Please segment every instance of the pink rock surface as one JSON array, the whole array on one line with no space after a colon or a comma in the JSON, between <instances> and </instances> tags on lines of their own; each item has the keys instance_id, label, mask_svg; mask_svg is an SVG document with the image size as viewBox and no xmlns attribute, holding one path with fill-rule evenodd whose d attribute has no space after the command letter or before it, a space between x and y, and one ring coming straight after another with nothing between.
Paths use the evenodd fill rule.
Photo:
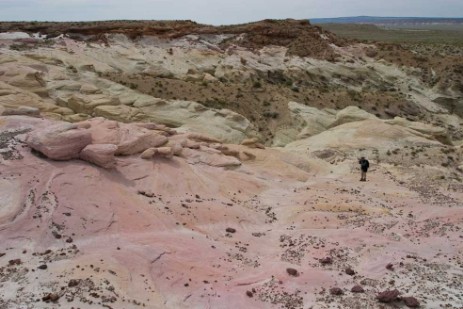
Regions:
<instances>
[{"instance_id":1,"label":"pink rock surface","mask_svg":"<svg viewBox=\"0 0 463 309\"><path fill-rule=\"evenodd\" d=\"M437 308L446 304L451 308L460 307L462 248L461 235L463 218L462 193L441 189L430 198L391 177L388 168L379 166L369 173L369 182L359 183L357 173L337 172L338 167L291 156L274 149L252 149L256 158L232 169L211 166L215 159L227 156L203 150L184 149L185 157L174 157L170 160L141 160L138 155L121 157L113 170L105 170L83 161L50 161L36 156L11 137L7 144L21 156L15 159L0 159L0 306L7 308L101 308L102 304L116 308L328 308L333 305L342 308L379 308L377 292L396 289L404 295L416 298L424 308ZM30 118L0 117L0 137L9 136L26 128L46 128L51 122ZM350 288L360 283L366 293L353 294ZM329 292L334 286L344 290L344 295L332 296ZM59 297L56 303L41 300L52 293ZM331 256L332 264L321 264L319 259ZM385 268L388 262L396 265L393 273ZM356 271L352 277L344 272L349 266ZM247 147L234 145L230 149L244 151ZM297 270L297 277L287 273L289 268ZM227 228L235 229L235 233L227 233ZM47 269L38 269L45 263Z\"/></svg>"},{"instance_id":2,"label":"pink rock surface","mask_svg":"<svg viewBox=\"0 0 463 309\"><path fill-rule=\"evenodd\" d=\"M110 144L95 144L87 146L81 151L80 156L81 159L89 162L101 167L106 168L113 168L116 164L116 160L114 155L118 148L116 145Z\"/></svg>"}]
</instances>

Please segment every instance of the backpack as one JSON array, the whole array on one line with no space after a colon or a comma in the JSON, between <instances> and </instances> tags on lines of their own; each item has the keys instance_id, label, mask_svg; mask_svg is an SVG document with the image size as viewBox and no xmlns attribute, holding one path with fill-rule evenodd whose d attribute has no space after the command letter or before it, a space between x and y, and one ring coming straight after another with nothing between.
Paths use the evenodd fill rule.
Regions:
<instances>
[{"instance_id":1,"label":"backpack","mask_svg":"<svg viewBox=\"0 0 463 309\"><path fill-rule=\"evenodd\" d=\"M369 161L365 159L361 161L361 167L367 169L369 168Z\"/></svg>"}]
</instances>

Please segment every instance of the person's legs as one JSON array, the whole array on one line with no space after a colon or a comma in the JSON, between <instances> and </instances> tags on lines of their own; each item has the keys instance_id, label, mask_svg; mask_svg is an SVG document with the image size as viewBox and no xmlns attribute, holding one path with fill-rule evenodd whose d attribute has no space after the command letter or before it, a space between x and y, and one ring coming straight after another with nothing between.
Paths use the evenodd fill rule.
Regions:
<instances>
[{"instance_id":1,"label":"person's legs","mask_svg":"<svg viewBox=\"0 0 463 309\"><path fill-rule=\"evenodd\" d=\"M363 170L362 169L361 176L361 181L366 181L366 172Z\"/></svg>"}]
</instances>

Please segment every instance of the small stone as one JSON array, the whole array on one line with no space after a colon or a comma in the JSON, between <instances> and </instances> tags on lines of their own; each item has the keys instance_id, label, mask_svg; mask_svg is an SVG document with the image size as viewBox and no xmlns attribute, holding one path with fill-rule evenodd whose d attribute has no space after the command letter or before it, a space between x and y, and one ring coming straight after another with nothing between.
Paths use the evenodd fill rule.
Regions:
<instances>
[{"instance_id":1,"label":"small stone","mask_svg":"<svg viewBox=\"0 0 463 309\"><path fill-rule=\"evenodd\" d=\"M19 265L23 263L22 262L21 259L12 259L14 260L9 260L8 264L11 266L15 265Z\"/></svg>"},{"instance_id":2,"label":"small stone","mask_svg":"<svg viewBox=\"0 0 463 309\"><path fill-rule=\"evenodd\" d=\"M59 300L60 296L58 294L54 293L50 293L48 294L41 299L46 302L50 301L55 302Z\"/></svg>"},{"instance_id":3,"label":"small stone","mask_svg":"<svg viewBox=\"0 0 463 309\"><path fill-rule=\"evenodd\" d=\"M365 291L363 287L359 285L355 285L351 290L352 293L364 293Z\"/></svg>"},{"instance_id":4,"label":"small stone","mask_svg":"<svg viewBox=\"0 0 463 309\"><path fill-rule=\"evenodd\" d=\"M345 271L346 274L351 276L355 275L355 272L352 268L348 267Z\"/></svg>"},{"instance_id":5,"label":"small stone","mask_svg":"<svg viewBox=\"0 0 463 309\"><path fill-rule=\"evenodd\" d=\"M386 265L386 269L392 271L394 270L394 267L392 263L390 263Z\"/></svg>"},{"instance_id":6,"label":"small stone","mask_svg":"<svg viewBox=\"0 0 463 309\"><path fill-rule=\"evenodd\" d=\"M338 287L334 287L330 289L330 294L333 295L343 295L344 293L342 289Z\"/></svg>"},{"instance_id":7,"label":"small stone","mask_svg":"<svg viewBox=\"0 0 463 309\"><path fill-rule=\"evenodd\" d=\"M43 265L38 266L38 269L44 270L48 268L46 264L41 264Z\"/></svg>"},{"instance_id":8,"label":"small stone","mask_svg":"<svg viewBox=\"0 0 463 309\"><path fill-rule=\"evenodd\" d=\"M333 261L331 257L327 257L320 259L320 263L324 265L328 265L333 263Z\"/></svg>"},{"instance_id":9,"label":"small stone","mask_svg":"<svg viewBox=\"0 0 463 309\"><path fill-rule=\"evenodd\" d=\"M66 243L72 243L73 241L74 240L70 237L69 236L66 240Z\"/></svg>"},{"instance_id":10,"label":"small stone","mask_svg":"<svg viewBox=\"0 0 463 309\"><path fill-rule=\"evenodd\" d=\"M287 268L286 270L289 275L292 276L297 277L299 276L299 272L296 269L292 268Z\"/></svg>"},{"instance_id":11,"label":"small stone","mask_svg":"<svg viewBox=\"0 0 463 309\"><path fill-rule=\"evenodd\" d=\"M172 158L174 154L172 148L173 147L160 147L156 149L156 155L162 156L166 158Z\"/></svg>"},{"instance_id":12,"label":"small stone","mask_svg":"<svg viewBox=\"0 0 463 309\"><path fill-rule=\"evenodd\" d=\"M416 308L420 307L420 304L418 300L414 297L403 297L402 299L406 306L410 308Z\"/></svg>"},{"instance_id":13,"label":"small stone","mask_svg":"<svg viewBox=\"0 0 463 309\"><path fill-rule=\"evenodd\" d=\"M253 292L252 292L248 290L247 292L246 290L246 295L251 298L253 297Z\"/></svg>"},{"instance_id":14,"label":"small stone","mask_svg":"<svg viewBox=\"0 0 463 309\"><path fill-rule=\"evenodd\" d=\"M400 293L397 289L393 290L387 290L380 293L376 297L379 302L386 303L394 302L394 301L398 300L398 295L399 297Z\"/></svg>"},{"instance_id":15,"label":"small stone","mask_svg":"<svg viewBox=\"0 0 463 309\"><path fill-rule=\"evenodd\" d=\"M143 159L148 160L153 158L153 157L156 153L156 149L154 148L149 148L147 149L139 156Z\"/></svg>"},{"instance_id":16,"label":"small stone","mask_svg":"<svg viewBox=\"0 0 463 309\"><path fill-rule=\"evenodd\" d=\"M61 239L62 237L62 235L55 231L52 231L53 236L57 239Z\"/></svg>"},{"instance_id":17,"label":"small stone","mask_svg":"<svg viewBox=\"0 0 463 309\"><path fill-rule=\"evenodd\" d=\"M232 228L226 228L226 232L229 233L236 233L236 229Z\"/></svg>"},{"instance_id":18,"label":"small stone","mask_svg":"<svg viewBox=\"0 0 463 309\"><path fill-rule=\"evenodd\" d=\"M71 279L68 284L68 287L74 287L78 285L79 285L80 281L80 280L75 279Z\"/></svg>"}]
</instances>

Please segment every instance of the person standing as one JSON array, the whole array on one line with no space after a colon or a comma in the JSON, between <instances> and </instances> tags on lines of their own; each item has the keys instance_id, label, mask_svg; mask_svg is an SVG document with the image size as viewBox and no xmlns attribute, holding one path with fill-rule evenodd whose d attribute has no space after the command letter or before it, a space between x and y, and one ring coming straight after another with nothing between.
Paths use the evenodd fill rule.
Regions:
<instances>
[{"instance_id":1,"label":"person standing","mask_svg":"<svg viewBox=\"0 0 463 309\"><path fill-rule=\"evenodd\" d=\"M360 181L366 181L366 176L369 166L369 162L365 157L361 157L359 160L359 162L361 170L361 177Z\"/></svg>"}]
</instances>

